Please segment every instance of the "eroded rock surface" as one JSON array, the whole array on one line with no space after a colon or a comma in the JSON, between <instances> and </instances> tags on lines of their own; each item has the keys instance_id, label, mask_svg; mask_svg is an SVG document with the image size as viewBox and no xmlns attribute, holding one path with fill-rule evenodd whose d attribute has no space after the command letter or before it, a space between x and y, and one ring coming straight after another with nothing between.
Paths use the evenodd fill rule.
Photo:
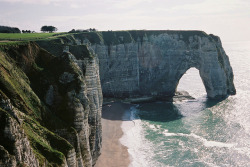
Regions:
<instances>
[{"instance_id":1,"label":"eroded rock surface","mask_svg":"<svg viewBox=\"0 0 250 167\"><path fill-rule=\"evenodd\" d=\"M114 36L121 40L110 42L106 42L104 37L104 43L98 44L94 43L90 46L98 56L100 61L100 73L103 92L104 96L113 97L153 96L156 96L162 99L173 96L175 92L180 79L189 68L194 67L199 70L201 78L205 87L209 98L220 98L235 94L235 90L233 82L233 74L228 57L223 49L219 37L212 35L208 35L201 31L144 31L140 32L128 31L126 35L117 32L113 32ZM123 42L124 38L129 35L131 36L130 42Z\"/></svg>"},{"instance_id":2,"label":"eroded rock surface","mask_svg":"<svg viewBox=\"0 0 250 167\"><path fill-rule=\"evenodd\" d=\"M0 150L1 154L0 159L0 166L11 166L24 165L33 167L44 166L92 167L100 154L101 142L101 124L102 94L100 82L98 60L95 55L91 55L85 45L77 46L74 49L76 56L67 51L63 52L62 46L58 48L57 53L53 55L41 48L36 43L29 43L18 46L9 46L6 48L2 48L0 63L0 84L1 88L0 93Z\"/></svg>"}]
</instances>

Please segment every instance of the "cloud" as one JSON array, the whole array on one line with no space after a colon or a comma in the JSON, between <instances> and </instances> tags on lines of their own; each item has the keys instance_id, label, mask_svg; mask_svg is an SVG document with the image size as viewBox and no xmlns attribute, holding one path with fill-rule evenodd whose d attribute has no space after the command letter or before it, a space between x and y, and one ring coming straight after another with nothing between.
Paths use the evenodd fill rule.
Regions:
<instances>
[{"instance_id":1,"label":"cloud","mask_svg":"<svg viewBox=\"0 0 250 167\"><path fill-rule=\"evenodd\" d=\"M157 11L161 12L178 13L186 13L191 15L192 14L197 15L195 14L202 15L214 15L226 13L235 12L235 11L242 12L242 10L248 10L250 6L249 7L250 4L245 1L241 0L219 0L221 1L215 0L204 0L200 2L193 4L187 4L177 5L173 7L169 8L157 8Z\"/></svg>"},{"instance_id":2,"label":"cloud","mask_svg":"<svg viewBox=\"0 0 250 167\"><path fill-rule=\"evenodd\" d=\"M74 4L74 3L70 5L70 8L75 8L76 9L82 7L80 5L76 4Z\"/></svg>"},{"instance_id":3,"label":"cloud","mask_svg":"<svg viewBox=\"0 0 250 167\"><path fill-rule=\"evenodd\" d=\"M0 0L0 2L15 3L31 4L40 4L44 5L51 4L66 3L70 3L75 4L73 3L77 4L77 3L81 4L86 2L86 0L81 0L83 1L79 0Z\"/></svg>"},{"instance_id":4,"label":"cloud","mask_svg":"<svg viewBox=\"0 0 250 167\"><path fill-rule=\"evenodd\" d=\"M45 16L43 19L43 21L50 22L66 22L75 20L78 21L82 21L84 17L85 16Z\"/></svg>"},{"instance_id":5,"label":"cloud","mask_svg":"<svg viewBox=\"0 0 250 167\"><path fill-rule=\"evenodd\" d=\"M118 1L115 3L115 7L120 8L130 8L139 4L144 3L152 2L152 0L121 0L123 1Z\"/></svg>"},{"instance_id":6,"label":"cloud","mask_svg":"<svg viewBox=\"0 0 250 167\"><path fill-rule=\"evenodd\" d=\"M0 0L0 2L15 3L33 4L48 4L59 3L74 4L74 3L77 4L77 3L80 4L94 4L103 3L116 2L118 1L110 0L106 0L105 2L102 0L91 0L93 1L85 0Z\"/></svg>"},{"instance_id":7,"label":"cloud","mask_svg":"<svg viewBox=\"0 0 250 167\"><path fill-rule=\"evenodd\" d=\"M20 3L31 4L50 4L50 3L63 1L65 0L0 0L0 2L16 3Z\"/></svg>"},{"instance_id":8,"label":"cloud","mask_svg":"<svg viewBox=\"0 0 250 167\"><path fill-rule=\"evenodd\" d=\"M112 22L121 22L121 20L123 20L122 22L132 20L137 20L149 18L152 16L143 15L146 13L142 10L131 10L133 11L120 12L115 14L111 12L111 13L100 12L98 13L90 13L83 15L73 15L63 16L59 15L55 16L47 16L43 17L43 21L54 22L60 22L75 21L79 21L77 22L84 21L93 21L97 22L101 21L103 22L107 21Z\"/></svg>"},{"instance_id":9,"label":"cloud","mask_svg":"<svg viewBox=\"0 0 250 167\"><path fill-rule=\"evenodd\" d=\"M68 31L73 28L77 29L94 27L100 30L143 29L200 29L210 33L214 33L218 35L225 34L224 36L231 38L231 36L237 34L239 29L246 34L250 34L248 28L250 25L249 21L250 15L250 5L249 0L174 0L176 1L170 0L0 0L0 22L10 25L19 25L25 28L28 26L32 26L37 29L39 29L41 25L49 24L54 25L62 31ZM241 35L242 38L247 38L247 35ZM13 5L9 5L8 3L14 3ZM28 4L32 4L32 8L28 5Z\"/></svg>"}]
</instances>

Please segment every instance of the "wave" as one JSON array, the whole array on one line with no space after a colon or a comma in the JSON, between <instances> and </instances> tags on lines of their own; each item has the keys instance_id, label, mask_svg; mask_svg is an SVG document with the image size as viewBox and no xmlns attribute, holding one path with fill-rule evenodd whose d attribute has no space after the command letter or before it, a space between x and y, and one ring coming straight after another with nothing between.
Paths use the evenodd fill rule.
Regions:
<instances>
[{"instance_id":1,"label":"wave","mask_svg":"<svg viewBox=\"0 0 250 167\"><path fill-rule=\"evenodd\" d=\"M194 138L200 141L205 145L203 146L210 147L224 147L231 148L235 146L235 144L233 143L227 143L215 141L210 141L201 136L199 136L193 133L188 134L182 133L170 133L166 130L162 133L166 136L181 136Z\"/></svg>"},{"instance_id":2,"label":"wave","mask_svg":"<svg viewBox=\"0 0 250 167\"><path fill-rule=\"evenodd\" d=\"M131 162L130 166L133 167L133 166L137 167L144 166L153 166L149 164L151 163L149 159L151 157L153 157L153 153L151 153L151 144L145 138L143 127L143 124L139 117L136 115L137 110L135 107L131 107L131 108L124 116L124 120L131 120L129 121L123 121L122 125L121 126L124 134L120 140L121 144L127 147L128 147L128 151L130 155Z\"/></svg>"}]
</instances>

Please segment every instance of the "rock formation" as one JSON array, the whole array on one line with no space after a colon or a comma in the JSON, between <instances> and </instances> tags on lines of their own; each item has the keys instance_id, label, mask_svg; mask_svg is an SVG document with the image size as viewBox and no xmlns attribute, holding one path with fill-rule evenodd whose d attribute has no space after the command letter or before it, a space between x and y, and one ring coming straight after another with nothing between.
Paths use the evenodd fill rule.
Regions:
<instances>
[{"instance_id":1,"label":"rock formation","mask_svg":"<svg viewBox=\"0 0 250 167\"><path fill-rule=\"evenodd\" d=\"M222 47L219 37L207 34L201 31L109 31L107 32L92 32L62 35L51 39L16 44L0 45L0 166L6 167L23 166L29 166L33 167L44 166L92 167L100 154L102 136L101 135L101 124L102 92L105 97L124 98L141 97L145 99L150 96L162 100L171 99L174 95L180 79L189 68L193 67L198 68L209 98L219 98L234 94L233 74L228 57Z\"/></svg>"},{"instance_id":2,"label":"rock formation","mask_svg":"<svg viewBox=\"0 0 250 167\"><path fill-rule=\"evenodd\" d=\"M233 82L233 74L228 57L223 49L219 37L212 35L208 35L201 31L129 31L125 32L108 32L102 34L103 38L103 43L92 42L91 47L98 56L100 61L100 68L101 82L104 96L113 97L153 96L162 99L167 99L174 95L180 79L190 67L194 67L199 70L200 75L206 90L208 97L213 99L220 98L235 94L235 90Z\"/></svg>"},{"instance_id":3,"label":"rock formation","mask_svg":"<svg viewBox=\"0 0 250 167\"><path fill-rule=\"evenodd\" d=\"M55 56L31 42L31 43L15 46L2 46L1 51L0 70L1 68L0 83L1 88L0 95L0 150L1 154L0 159L0 166L15 166L19 165L34 166L51 166L90 167L94 165L100 153L101 143L101 121L102 95L99 74L98 59L90 53L85 45L78 46L74 48L76 53L78 48L82 52L77 55L78 59L70 52L63 52L62 46L57 50L59 54Z\"/></svg>"}]
</instances>

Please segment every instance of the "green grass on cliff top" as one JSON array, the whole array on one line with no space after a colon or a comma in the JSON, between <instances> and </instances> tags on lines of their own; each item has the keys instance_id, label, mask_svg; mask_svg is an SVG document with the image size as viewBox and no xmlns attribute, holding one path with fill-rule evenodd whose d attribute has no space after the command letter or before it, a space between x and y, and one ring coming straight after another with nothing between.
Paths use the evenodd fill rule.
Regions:
<instances>
[{"instance_id":1,"label":"green grass on cliff top","mask_svg":"<svg viewBox=\"0 0 250 167\"><path fill-rule=\"evenodd\" d=\"M44 41L56 39L62 38L60 39L66 38L70 36L82 39L88 39L91 43L95 43L99 44L99 43L103 42L108 45L124 43L128 43L134 41L138 41L139 38L142 42L142 40L145 36L158 35L163 34L161 33L166 33L170 35L176 34L177 35L182 35L182 40L188 42L189 37L192 36L196 35L201 36L208 36L205 32L197 30L186 30L188 31L180 30L126 30L122 31L103 31L89 32L69 33L65 32L55 33L0 33L0 45L20 45L20 42L35 41Z\"/></svg>"},{"instance_id":2,"label":"green grass on cliff top","mask_svg":"<svg viewBox=\"0 0 250 167\"><path fill-rule=\"evenodd\" d=\"M5 40L16 40L20 41L27 40L33 40L40 39L57 37L58 36L68 34L66 33L0 33L0 40L4 41Z\"/></svg>"}]
</instances>

